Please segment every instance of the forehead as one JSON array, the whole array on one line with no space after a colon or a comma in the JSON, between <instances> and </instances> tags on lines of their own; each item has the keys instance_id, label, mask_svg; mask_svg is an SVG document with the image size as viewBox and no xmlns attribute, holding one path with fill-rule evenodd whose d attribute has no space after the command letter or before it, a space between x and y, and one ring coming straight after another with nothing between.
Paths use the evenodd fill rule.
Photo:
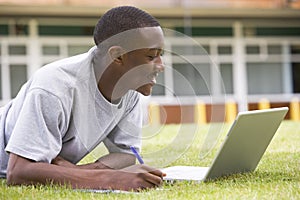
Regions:
<instances>
[{"instance_id":1,"label":"forehead","mask_svg":"<svg viewBox=\"0 0 300 200\"><path fill-rule=\"evenodd\" d=\"M146 27L138 30L140 34L139 33L139 37L141 37L141 40L139 41L141 45L151 50L155 50L162 49L164 45L164 37L162 29L159 27Z\"/></svg>"},{"instance_id":2,"label":"forehead","mask_svg":"<svg viewBox=\"0 0 300 200\"><path fill-rule=\"evenodd\" d=\"M146 54L144 55L151 54L160 54L161 50L162 51L164 50L160 48L145 48L141 49L136 49L130 52L127 53L131 53Z\"/></svg>"}]
</instances>

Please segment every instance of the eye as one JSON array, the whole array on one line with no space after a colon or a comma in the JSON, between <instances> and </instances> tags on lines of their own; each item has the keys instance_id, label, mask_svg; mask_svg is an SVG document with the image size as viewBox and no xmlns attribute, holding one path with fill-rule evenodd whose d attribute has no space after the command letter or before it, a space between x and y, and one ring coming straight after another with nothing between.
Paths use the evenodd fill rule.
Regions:
<instances>
[{"instance_id":1,"label":"eye","mask_svg":"<svg viewBox=\"0 0 300 200\"><path fill-rule=\"evenodd\" d=\"M158 55L152 56L148 56L148 57L150 61L154 60L162 55L158 54Z\"/></svg>"},{"instance_id":2,"label":"eye","mask_svg":"<svg viewBox=\"0 0 300 200\"><path fill-rule=\"evenodd\" d=\"M164 54L164 50L162 49L159 54L161 55L159 56L163 56Z\"/></svg>"},{"instance_id":3,"label":"eye","mask_svg":"<svg viewBox=\"0 0 300 200\"><path fill-rule=\"evenodd\" d=\"M147 55L147 57L151 60L153 60L158 57L163 56L164 52L162 49L155 49L155 51L150 53L150 54Z\"/></svg>"},{"instance_id":4,"label":"eye","mask_svg":"<svg viewBox=\"0 0 300 200\"><path fill-rule=\"evenodd\" d=\"M153 60L158 56L154 55L149 55L147 57L151 60Z\"/></svg>"}]
</instances>

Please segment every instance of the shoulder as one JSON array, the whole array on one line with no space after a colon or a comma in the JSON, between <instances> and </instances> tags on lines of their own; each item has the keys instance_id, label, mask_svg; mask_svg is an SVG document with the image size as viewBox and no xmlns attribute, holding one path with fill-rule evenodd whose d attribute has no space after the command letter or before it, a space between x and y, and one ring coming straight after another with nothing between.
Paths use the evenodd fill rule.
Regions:
<instances>
[{"instance_id":1,"label":"shoulder","mask_svg":"<svg viewBox=\"0 0 300 200\"><path fill-rule=\"evenodd\" d=\"M31 88L38 88L46 90L55 94L59 93L64 94L77 85L81 80L86 78L85 76L91 71L91 67L94 47L89 52L75 56L56 61L45 66L38 70L33 76L31 82Z\"/></svg>"},{"instance_id":2,"label":"shoulder","mask_svg":"<svg viewBox=\"0 0 300 200\"><path fill-rule=\"evenodd\" d=\"M55 61L44 66L35 73L34 77L37 79L40 77L44 79L55 78L68 78L66 77L73 78L82 78L80 77L85 75L83 73L82 75L83 70L89 68L87 67L91 65L94 55L95 46L88 51L88 52L74 56Z\"/></svg>"}]
</instances>

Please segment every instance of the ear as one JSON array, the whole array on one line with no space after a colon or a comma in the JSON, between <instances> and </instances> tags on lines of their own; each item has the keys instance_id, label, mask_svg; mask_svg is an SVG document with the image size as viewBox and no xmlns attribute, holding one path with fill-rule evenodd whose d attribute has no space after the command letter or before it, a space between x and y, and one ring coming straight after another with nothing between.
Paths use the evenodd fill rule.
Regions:
<instances>
[{"instance_id":1,"label":"ear","mask_svg":"<svg viewBox=\"0 0 300 200\"><path fill-rule=\"evenodd\" d=\"M119 64L122 64L122 56L124 52L125 51L121 48L123 47L117 46L113 46L109 48L108 52L113 63L114 62L115 62Z\"/></svg>"}]
</instances>

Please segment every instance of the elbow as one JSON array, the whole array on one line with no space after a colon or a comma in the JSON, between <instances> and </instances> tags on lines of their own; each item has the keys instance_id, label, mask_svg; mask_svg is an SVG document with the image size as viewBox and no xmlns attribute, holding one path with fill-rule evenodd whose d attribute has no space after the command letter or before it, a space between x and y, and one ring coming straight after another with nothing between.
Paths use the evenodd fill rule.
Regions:
<instances>
[{"instance_id":1,"label":"elbow","mask_svg":"<svg viewBox=\"0 0 300 200\"><path fill-rule=\"evenodd\" d=\"M9 169L8 168L6 177L7 181L6 181L8 186L16 185L20 185L21 183L21 177L20 179L21 175L20 172L16 171L18 170Z\"/></svg>"},{"instance_id":2,"label":"elbow","mask_svg":"<svg viewBox=\"0 0 300 200\"><path fill-rule=\"evenodd\" d=\"M7 179L7 184L8 186L19 185L25 184L24 180L25 174L24 170L22 168L24 167L19 168L19 167L15 168L11 168L9 169L8 167L6 179Z\"/></svg>"},{"instance_id":3,"label":"elbow","mask_svg":"<svg viewBox=\"0 0 300 200\"><path fill-rule=\"evenodd\" d=\"M27 163L23 161L23 159L15 155L10 155L9 161L8 163L6 177L7 181L7 185L11 186L12 185L19 185L24 184L24 177L26 177L26 175Z\"/></svg>"}]
</instances>

